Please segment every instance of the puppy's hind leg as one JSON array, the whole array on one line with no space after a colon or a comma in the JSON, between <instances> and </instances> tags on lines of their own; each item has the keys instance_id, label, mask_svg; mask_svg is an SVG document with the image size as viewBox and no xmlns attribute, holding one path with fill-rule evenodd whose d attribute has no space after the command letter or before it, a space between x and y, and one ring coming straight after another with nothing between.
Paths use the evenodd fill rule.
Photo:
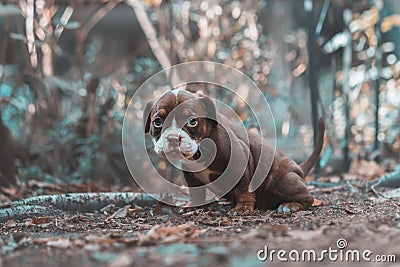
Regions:
<instances>
[{"instance_id":1,"label":"puppy's hind leg","mask_svg":"<svg viewBox=\"0 0 400 267\"><path fill-rule=\"evenodd\" d=\"M308 191L305 183L303 178L296 173L290 171L284 178L280 180L276 188L277 194L281 196L284 202L280 204L277 209L277 213L289 213L298 211L306 209L310 207L313 203L313 198Z\"/></svg>"}]
</instances>

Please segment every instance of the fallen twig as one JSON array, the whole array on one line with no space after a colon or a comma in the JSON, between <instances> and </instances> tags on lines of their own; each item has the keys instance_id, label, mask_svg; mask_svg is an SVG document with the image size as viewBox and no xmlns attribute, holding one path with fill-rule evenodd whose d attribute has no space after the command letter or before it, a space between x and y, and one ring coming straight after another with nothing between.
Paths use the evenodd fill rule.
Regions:
<instances>
[{"instance_id":1,"label":"fallen twig","mask_svg":"<svg viewBox=\"0 0 400 267\"><path fill-rule=\"evenodd\" d=\"M379 187L396 188L400 187L400 170L398 170L390 173L379 178L377 183L372 186L376 187Z\"/></svg>"},{"instance_id":2,"label":"fallen twig","mask_svg":"<svg viewBox=\"0 0 400 267\"><path fill-rule=\"evenodd\" d=\"M400 170L397 170L381 177L376 181L373 181L372 185L370 185L370 189L376 196L380 197L384 197L384 195L378 192L377 189L378 188L382 187L391 188L396 188L400 187Z\"/></svg>"},{"instance_id":3,"label":"fallen twig","mask_svg":"<svg viewBox=\"0 0 400 267\"><path fill-rule=\"evenodd\" d=\"M350 182L348 181L346 181L347 188L348 187L349 187L351 192L354 193L358 193L359 191L359 189Z\"/></svg>"},{"instance_id":4,"label":"fallen twig","mask_svg":"<svg viewBox=\"0 0 400 267\"><path fill-rule=\"evenodd\" d=\"M322 188L333 188L339 186L344 186L346 185L342 182L338 183L329 182L315 181L310 181L306 183L308 184L306 185L311 185Z\"/></svg>"},{"instance_id":5,"label":"fallen twig","mask_svg":"<svg viewBox=\"0 0 400 267\"><path fill-rule=\"evenodd\" d=\"M378 197L380 198L383 197L382 194L377 191L374 186L371 186L370 190Z\"/></svg>"},{"instance_id":6,"label":"fallen twig","mask_svg":"<svg viewBox=\"0 0 400 267\"><path fill-rule=\"evenodd\" d=\"M340 185L336 186L320 188L314 188L310 190L311 192L316 193L314 192L326 193L342 189L347 187L347 185Z\"/></svg>"},{"instance_id":7,"label":"fallen twig","mask_svg":"<svg viewBox=\"0 0 400 267\"><path fill-rule=\"evenodd\" d=\"M399 198L400 196L400 188L399 188L392 190L388 192L386 192L385 194L381 195L386 198Z\"/></svg>"},{"instance_id":8,"label":"fallen twig","mask_svg":"<svg viewBox=\"0 0 400 267\"><path fill-rule=\"evenodd\" d=\"M342 207L334 205L330 205L329 207L334 209L338 209L343 210L348 213L351 214L356 214L359 213L355 211L347 208L346 207Z\"/></svg>"}]
</instances>

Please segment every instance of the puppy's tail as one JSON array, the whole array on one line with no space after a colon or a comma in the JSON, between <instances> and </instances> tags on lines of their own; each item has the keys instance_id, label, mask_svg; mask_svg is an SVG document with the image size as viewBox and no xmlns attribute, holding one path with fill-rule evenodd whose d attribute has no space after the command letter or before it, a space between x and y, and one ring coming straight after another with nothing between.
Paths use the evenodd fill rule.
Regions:
<instances>
[{"instance_id":1,"label":"puppy's tail","mask_svg":"<svg viewBox=\"0 0 400 267\"><path fill-rule=\"evenodd\" d=\"M304 175L305 176L306 176L313 166L314 166L318 159L323 146L323 144L325 128L323 117L320 117L318 121L318 131L316 143L315 147L312 153L304 162L299 165L303 171Z\"/></svg>"}]
</instances>

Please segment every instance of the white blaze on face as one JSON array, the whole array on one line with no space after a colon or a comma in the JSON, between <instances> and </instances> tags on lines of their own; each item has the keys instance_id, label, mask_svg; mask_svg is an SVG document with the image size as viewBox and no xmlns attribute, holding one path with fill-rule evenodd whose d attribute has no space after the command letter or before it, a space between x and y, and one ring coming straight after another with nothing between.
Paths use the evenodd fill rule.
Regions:
<instances>
[{"instance_id":1,"label":"white blaze on face","mask_svg":"<svg viewBox=\"0 0 400 267\"><path fill-rule=\"evenodd\" d=\"M171 92L177 97L180 91L182 91L182 90L178 88L176 89L172 89Z\"/></svg>"},{"instance_id":2,"label":"white blaze on face","mask_svg":"<svg viewBox=\"0 0 400 267\"><path fill-rule=\"evenodd\" d=\"M154 146L154 150L157 154L161 154L163 150L162 146L162 142L159 142L161 139L160 137L159 141L156 140L156 138L152 138L152 139Z\"/></svg>"},{"instance_id":3,"label":"white blaze on face","mask_svg":"<svg viewBox=\"0 0 400 267\"><path fill-rule=\"evenodd\" d=\"M181 152L184 157L189 158L193 156L199 149L199 145L196 141L191 139L189 135L184 130L180 129L177 125L175 117L172 121L171 126L167 128L162 132L161 136L158 141L154 138L152 139L154 146L154 151L158 154L166 154L172 152L177 149ZM179 147L175 146L174 144L170 144L168 140L171 135L178 135L180 140L179 143Z\"/></svg>"}]
</instances>

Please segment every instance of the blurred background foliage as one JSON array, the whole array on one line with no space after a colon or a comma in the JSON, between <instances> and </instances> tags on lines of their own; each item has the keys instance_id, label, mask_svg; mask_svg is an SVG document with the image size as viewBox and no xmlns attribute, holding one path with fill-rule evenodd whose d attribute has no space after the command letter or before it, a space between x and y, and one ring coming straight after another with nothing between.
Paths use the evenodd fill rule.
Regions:
<instances>
[{"instance_id":1,"label":"blurred background foliage","mask_svg":"<svg viewBox=\"0 0 400 267\"><path fill-rule=\"evenodd\" d=\"M51 0L5 0L0 5L0 164L0 184L4 186L31 179L62 183L91 181L122 184L133 183L122 156L121 130L124 113L133 93L145 80L158 71L173 64L196 60L211 60L237 68L254 80L268 99L276 119L278 147L297 159L303 159L312 148L311 102L316 100L328 127L330 153L325 157L331 162L329 171L346 170L343 166L334 163L334 158L343 159L343 147L348 147L350 154L373 158L380 161L390 158L389 165L398 162L400 134L399 122L400 88L400 8L396 0L328 1L253 0L249 1L169 0L125 0L96 1L80 0L65 1ZM311 28L315 39L312 43L315 68L314 75L320 96L310 100L308 37L307 31ZM314 2L310 24L304 6ZM378 148L375 142L376 110L379 117ZM159 168L167 171L167 164L160 160ZM379 90L379 110L375 100ZM217 96L223 102L225 96ZM235 107L240 114L241 106Z\"/></svg>"}]
</instances>

